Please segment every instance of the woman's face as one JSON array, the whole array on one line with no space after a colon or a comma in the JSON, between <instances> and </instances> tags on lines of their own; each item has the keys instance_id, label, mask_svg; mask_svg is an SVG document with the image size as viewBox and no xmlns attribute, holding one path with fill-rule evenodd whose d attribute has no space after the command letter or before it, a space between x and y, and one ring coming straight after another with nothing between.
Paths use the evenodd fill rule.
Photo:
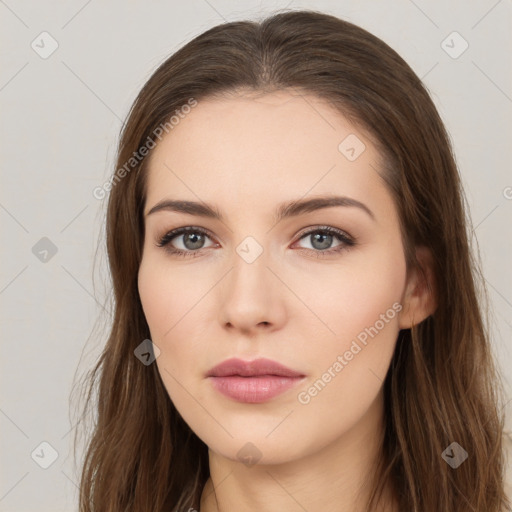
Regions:
<instances>
[{"instance_id":1,"label":"woman's face","mask_svg":"<svg viewBox=\"0 0 512 512\"><path fill-rule=\"evenodd\" d=\"M396 208L379 174L379 155L367 136L325 103L313 97L281 92L258 97L247 96L202 101L163 138L151 155L145 210L145 244L138 279L140 296L153 343L161 350L156 363L171 400L188 425L214 452L231 459L279 463L317 452L346 435L375 422L381 412L381 390L400 328L406 327L402 307L407 287L405 262ZM247 361L266 357L297 372L299 378L269 376L273 369L259 369L260 376L208 377L209 370L231 357ZM321 202L298 208L302 202L344 196L346 202L323 208ZM169 206L150 211L164 201L187 201L195 204L180 211ZM167 238L167 245L157 245L170 230L192 226L191 232ZM207 205L222 218L204 215Z\"/></svg>"}]
</instances>

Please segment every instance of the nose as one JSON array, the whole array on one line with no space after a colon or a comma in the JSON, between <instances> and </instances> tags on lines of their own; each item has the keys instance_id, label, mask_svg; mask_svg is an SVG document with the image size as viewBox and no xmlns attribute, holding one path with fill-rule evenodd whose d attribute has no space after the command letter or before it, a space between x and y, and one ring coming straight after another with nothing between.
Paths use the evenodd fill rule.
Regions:
<instances>
[{"instance_id":1,"label":"nose","mask_svg":"<svg viewBox=\"0 0 512 512\"><path fill-rule=\"evenodd\" d=\"M286 318L285 295L285 286L276 276L275 271L268 266L268 260L265 251L254 261L249 263L236 254L233 263L233 268L226 277L220 291L220 320L223 328L250 336L254 335L263 330L267 332L282 328Z\"/></svg>"}]
</instances>

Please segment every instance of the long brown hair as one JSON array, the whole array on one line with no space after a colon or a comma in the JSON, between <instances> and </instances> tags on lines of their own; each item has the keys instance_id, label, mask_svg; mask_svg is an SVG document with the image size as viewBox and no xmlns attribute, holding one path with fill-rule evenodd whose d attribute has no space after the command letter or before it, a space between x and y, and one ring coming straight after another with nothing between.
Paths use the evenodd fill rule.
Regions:
<instances>
[{"instance_id":1,"label":"long brown hair","mask_svg":"<svg viewBox=\"0 0 512 512\"><path fill-rule=\"evenodd\" d=\"M381 153L383 165L378 170L392 194L399 214L407 268L423 270L413 254L416 246L426 246L433 255L437 310L426 320L399 333L395 352L385 382L385 428L379 465L372 481L368 511L375 508L385 484L391 482L403 511L499 511L508 503L503 488L504 459L503 450L502 384L490 346L487 298L477 253L471 246L468 209L449 138L426 88L404 60L384 42L363 29L331 15L313 11L279 12L259 22L244 21L221 24L199 35L162 63L143 87L133 105L121 132L115 173L102 190L109 192L105 237L113 288L114 314L110 334L98 362L88 375L85 411L95 409L94 429L85 453L80 485L80 512L162 511L198 509L202 490L209 475L207 447L187 425L170 400L155 364L144 366L134 355L135 348L150 335L138 295L137 278L144 238L143 212L148 158L131 159L165 125L170 132L169 116L182 116L184 105L244 89L266 93L285 89L318 96L367 133ZM441 455L455 441L468 453L468 459L454 470Z\"/></svg>"}]
</instances>

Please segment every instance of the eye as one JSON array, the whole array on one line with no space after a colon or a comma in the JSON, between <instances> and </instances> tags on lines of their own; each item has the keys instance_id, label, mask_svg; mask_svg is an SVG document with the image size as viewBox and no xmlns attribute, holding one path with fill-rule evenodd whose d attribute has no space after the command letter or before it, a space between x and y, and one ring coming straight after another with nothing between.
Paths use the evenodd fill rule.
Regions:
<instances>
[{"instance_id":1,"label":"eye","mask_svg":"<svg viewBox=\"0 0 512 512\"><path fill-rule=\"evenodd\" d=\"M188 226L173 230L167 233L159 239L157 246L161 247L165 247L166 250L174 254L182 256L195 255L200 253L200 250L204 248L205 239L210 237L207 231L202 228L192 226ZM182 248L172 246L171 243L175 238L181 238L181 242Z\"/></svg>"},{"instance_id":2,"label":"eye","mask_svg":"<svg viewBox=\"0 0 512 512\"><path fill-rule=\"evenodd\" d=\"M321 226L301 234L299 241L305 240L310 242L311 248L305 247L300 248L315 252L315 256L320 257L346 250L356 244L355 239L339 229L328 226ZM331 247L334 240L338 239L338 245Z\"/></svg>"},{"instance_id":3,"label":"eye","mask_svg":"<svg viewBox=\"0 0 512 512\"><path fill-rule=\"evenodd\" d=\"M208 231L203 228L192 226L187 226L170 231L161 237L156 244L159 247L163 247L170 253L182 257L195 257L202 254L202 249L216 245L214 244L205 247L205 241L214 237ZM329 226L321 226L302 233L297 243L303 240L309 240L312 247L300 247L299 250L305 250L312 253L317 257L323 257L348 249L356 244L355 239L339 229ZM180 247L173 246L173 240L181 238ZM331 247L332 243L338 239L338 245Z\"/></svg>"}]
</instances>

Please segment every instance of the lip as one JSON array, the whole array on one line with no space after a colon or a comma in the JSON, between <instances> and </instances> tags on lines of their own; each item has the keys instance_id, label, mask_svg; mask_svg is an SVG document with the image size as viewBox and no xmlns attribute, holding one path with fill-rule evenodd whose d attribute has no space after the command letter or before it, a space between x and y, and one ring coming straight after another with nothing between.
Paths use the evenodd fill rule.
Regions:
<instances>
[{"instance_id":1,"label":"lip","mask_svg":"<svg viewBox=\"0 0 512 512\"><path fill-rule=\"evenodd\" d=\"M232 358L224 361L210 370L207 375L214 388L224 395L237 401L247 403L262 403L283 393L303 380L305 375L270 359L262 358L251 361L246 361L236 358Z\"/></svg>"}]
</instances>

